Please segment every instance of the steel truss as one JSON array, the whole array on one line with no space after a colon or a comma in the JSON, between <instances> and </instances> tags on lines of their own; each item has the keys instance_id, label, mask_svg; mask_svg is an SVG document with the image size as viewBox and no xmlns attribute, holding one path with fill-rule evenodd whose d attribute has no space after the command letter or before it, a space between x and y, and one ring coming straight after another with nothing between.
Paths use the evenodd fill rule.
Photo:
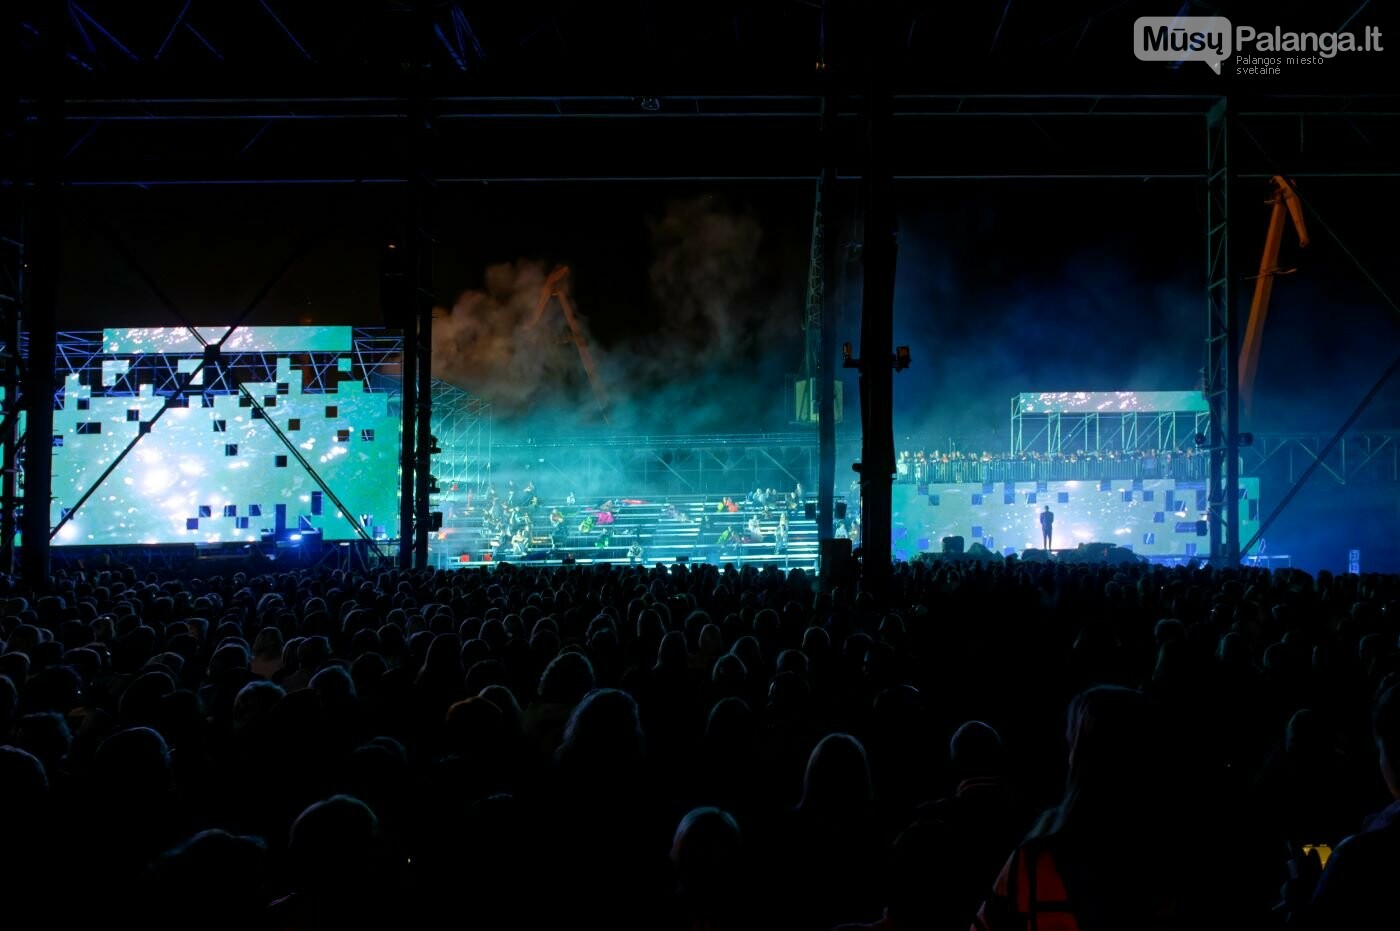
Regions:
<instances>
[{"instance_id":1,"label":"steel truss","mask_svg":"<svg viewBox=\"0 0 1400 931\"><path fill-rule=\"evenodd\" d=\"M603 495L664 494L739 495L760 487L789 493L802 484L805 495L816 486L819 446L812 434L732 435L651 437L620 437L594 442L553 438L526 443L496 444L492 449L494 481L531 479L560 493L576 490L599 490Z\"/></svg>"},{"instance_id":2,"label":"steel truss","mask_svg":"<svg viewBox=\"0 0 1400 931\"><path fill-rule=\"evenodd\" d=\"M437 184L662 181L818 182L822 170L810 154L823 116L820 95L667 97L657 113L640 110L634 98L622 96L430 96L418 104L407 87L399 93L329 96L284 91L237 97L211 92L196 99L139 92L111 94L95 89L73 93L64 110L62 174L69 185L334 184L410 184L393 141L409 132L418 105L434 125L433 152L422 169ZM901 94L894 102L892 168L895 181L1105 179L1207 181L1212 173L1200 160L1200 124L1221 99L1213 95L1047 93L1043 94ZM1365 139L1390 140L1400 119L1400 102L1393 98L1285 97L1259 100L1235 117L1261 149L1287 159L1294 178L1345 177L1400 178L1382 143L1361 162L1300 144L1305 133L1323 137L1341 129ZM836 159L843 166L859 166L863 98L847 96L833 104ZM1235 155L1237 178L1266 180L1278 171L1263 152L1241 151ZM126 154L154 132L178 137L182 145L134 160ZM542 132L578 157L562 161L537 143ZM1123 148L1124 133L1152 132L1154 146ZM604 124L614 143L595 159L591 142ZM21 110L30 119L38 105L22 95ZM859 180L850 169L832 173L833 181ZM483 131L492 133L493 145L484 150L477 144ZM653 154L663 143L671 155L660 161Z\"/></svg>"},{"instance_id":3,"label":"steel truss","mask_svg":"<svg viewBox=\"0 0 1400 931\"><path fill-rule=\"evenodd\" d=\"M337 384L348 379L363 382L367 391L398 393L399 380L397 366L402 347L402 334L381 328L353 328L350 372L339 369L340 352L221 352L218 365L206 365L192 383L189 378L192 359L201 358L196 354L152 352L114 356L104 350L103 331L59 331L56 340L56 368L63 375L76 374L96 395L136 396L142 384L151 384L154 394L167 397L198 394L237 394L241 383L278 383L278 358L290 358L292 368L302 371L303 380L302 393L335 393ZM55 396L55 409L62 408L62 386Z\"/></svg>"},{"instance_id":4,"label":"steel truss","mask_svg":"<svg viewBox=\"0 0 1400 931\"><path fill-rule=\"evenodd\" d=\"M1053 455L1106 452L1171 451L1194 446L1194 437L1209 430L1210 414L1197 412L1149 412L1025 413L1013 398L1011 409L1011 455L1038 453Z\"/></svg>"},{"instance_id":5,"label":"steel truss","mask_svg":"<svg viewBox=\"0 0 1400 931\"><path fill-rule=\"evenodd\" d=\"M1234 280L1231 276L1229 229L1233 181L1230 147L1236 118L1223 98L1207 112L1205 129L1206 143L1206 345L1203 391L1210 409L1208 437L1209 456L1207 514L1211 561L1216 564L1237 565L1240 556L1239 521L1239 439L1238 435L1239 387L1236 374L1239 340L1238 316L1234 308Z\"/></svg>"},{"instance_id":6,"label":"steel truss","mask_svg":"<svg viewBox=\"0 0 1400 931\"><path fill-rule=\"evenodd\" d=\"M1400 483L1400 431L1359 430L1345 435L1328 455L1318 461L1330 438L1323 434L1260 434L1255 436L1254 444L1242 450L1244 470L1247 475L1275 478L1292 486L1311 465L1317 463L1317 474L1339 485Z\"/></svg>"},{"instance_id":7,"label":"steel truss","mask_svg":"<svg viewBox=\"0 0 1400 931\"><path fill-rule=\"evenodd\" d=\"M489 481L492 444L491 404L439 379L432 382L432 417L431 434L440 451L432 456L432 474L442 491L451 493L482 492Z\"/></svg>"}]
</instances>

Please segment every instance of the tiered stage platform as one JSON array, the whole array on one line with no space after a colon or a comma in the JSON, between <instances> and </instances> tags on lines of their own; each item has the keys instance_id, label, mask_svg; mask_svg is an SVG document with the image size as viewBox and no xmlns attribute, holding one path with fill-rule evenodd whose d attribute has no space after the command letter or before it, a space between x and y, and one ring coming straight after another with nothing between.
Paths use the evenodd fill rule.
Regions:
<instances>
[{"instance_id":1,"label":"tiered stage platform","mask_svg":"<svg viewBox=\"0 0 1400 931\"><path fill-rule=\"evenodd\" d=\"M466 508L463 502L444 505L444 527L430 538L431 565L440 568L464 567L503 562L544 565L643 562L647 564L689 562L752 564L814 570L819 549L816 522L805 517L802 507L788 512L789 527L786 547L780 553L774 541L780 511L765 513L746 506L734 513L717 509L722 497L673 495L664 498L615 500L614 523L580 533L580 525L588 515L597 515L597 502L570 506L561 500L544 499L534 510L534 542L523 554L509 552L500 536L488 534L480 507ZM763 533L763 542L718 542L727 529L733 538L742 539L748 522L757 513ZM554 507L566 515L562 530L550 541L548 517ZM641 544L641 558L628 555L634 543ZM680 517L668 516L672 506ZM610 530L606 545L602 531Z\"/></svg>"}]
</instances>

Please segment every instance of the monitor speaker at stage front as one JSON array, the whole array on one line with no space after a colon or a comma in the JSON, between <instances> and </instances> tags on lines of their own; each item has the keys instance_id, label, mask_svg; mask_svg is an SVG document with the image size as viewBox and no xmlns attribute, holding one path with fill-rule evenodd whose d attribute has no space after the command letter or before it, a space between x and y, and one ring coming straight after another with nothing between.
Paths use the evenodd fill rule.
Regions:
<instances>
[{"instance_id":1,"label":"monitor speaker at stage front","mask_svg":"<svg viewBox=\"0 0 1400 931\"><path fill-rule=\"evenodd\" d=\"M820 541L819 583L821 591L828 591L837 586L847 586L854 580L855 566L850 539L831 539Z\"/></svg>"},{"instance_id":2,"label":"monitor speaker at stage front","mask_svg":"<svg viewBox=\"0 0 1400 931\"><path fill-rule=\"evenodd\" d=\"M819 379L798 379L794 385L795 411L794 422L815 423L819 421ZM834 412L834 422L838 424L843 422L843 383L839 380L834 382L833 402Z\"/></svg>"}]
</instances>

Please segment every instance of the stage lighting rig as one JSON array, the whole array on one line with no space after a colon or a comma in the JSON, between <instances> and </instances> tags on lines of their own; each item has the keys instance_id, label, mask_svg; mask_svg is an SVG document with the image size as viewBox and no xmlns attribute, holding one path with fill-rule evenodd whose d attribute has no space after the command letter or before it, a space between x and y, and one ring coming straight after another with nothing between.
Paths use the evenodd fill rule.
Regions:
<instances>
[{"instance_id":1,"label":"stage lighting rig","mask_svg":"<svg viewBox=\"0 0 1400 931\"><path fill-rule=\"evenodd\" d=\"M897 373L906 370L911 366L911 354L909 346L899 346L891 357L891 366ZM853 345L849 341L842 346L843 368L853 368L863 371L864 367L862 360L854 356Z\"/></svg>"}]
</instances>

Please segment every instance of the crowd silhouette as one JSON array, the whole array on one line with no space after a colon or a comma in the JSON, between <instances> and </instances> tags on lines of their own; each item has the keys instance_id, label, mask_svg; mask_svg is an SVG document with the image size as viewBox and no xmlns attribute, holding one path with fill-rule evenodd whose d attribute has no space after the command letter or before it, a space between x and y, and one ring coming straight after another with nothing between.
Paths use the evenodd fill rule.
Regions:
<instances>
[{"instance_id":1,"label":"crowd silhouette","mask_svg":"<svg viewBox=\"0 0 1400 931\"><path fill-rule=\"evenodd\" d=\"M169 577L116 566L57 574L40 594L11 579L0 601L0 874L5 928L103 926L161 929L596 928L666 931L989 929L1355 928L1400 926L1389 883L1400 863L1400 578L1241 568L1028 564L902 563L879 592L842 577L825 591L805 572L698 565L354 571L322 569Z\"/></svg>"}]
</instances>

